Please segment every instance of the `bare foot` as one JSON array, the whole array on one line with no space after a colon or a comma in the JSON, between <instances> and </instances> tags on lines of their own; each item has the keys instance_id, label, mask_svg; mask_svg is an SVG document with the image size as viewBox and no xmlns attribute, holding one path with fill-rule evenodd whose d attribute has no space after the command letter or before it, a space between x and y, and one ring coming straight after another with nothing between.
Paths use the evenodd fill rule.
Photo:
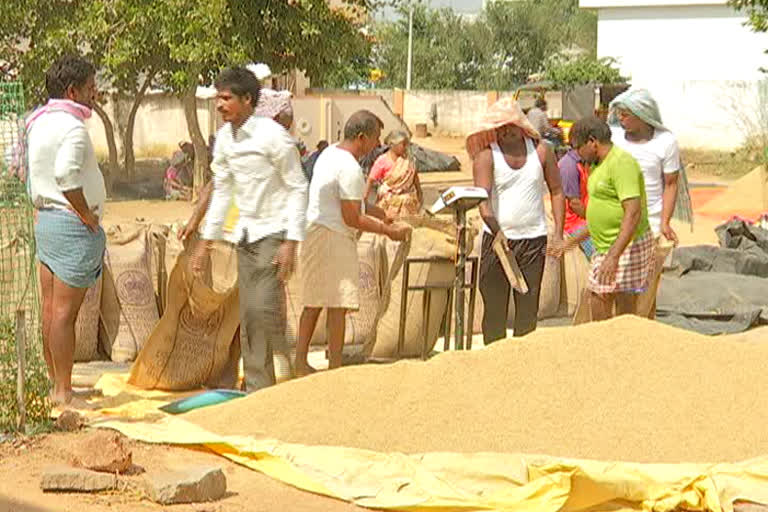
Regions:
<instances>
[{"instance_id":1,"label":"bare foot","mask_svg":"<svg viewBox=\"0 0 768 512\"><path fill-rule=\"evenodd\" d=\"M89 410L93 409L93 406L80 397L74 396L71 391L67 392L54 393L51 397L51 399L54 410L60 413L66 410Z\"/></svg>"},{"instance_id":2,"label":"bare foot","mask_svg":"<svg viewBox=\"0 0 768 512\"><path fill-rule=\"evenodd\" d=\"M50 399L54 407L66 407L72 400L72 391L59 391L53 390L50 394Z\"/></svg>"},{"instance_id":3,"label":"bare foot","mask_svg":"<svg viewBox=\"0 0 768 512\"><path fill-rule=\"evenodd\" d=\"M298 378L307 376L317 372L318 371L307 363L296 362L294 366L294 372L296 377Z\"/></svg>"}]
</instances>

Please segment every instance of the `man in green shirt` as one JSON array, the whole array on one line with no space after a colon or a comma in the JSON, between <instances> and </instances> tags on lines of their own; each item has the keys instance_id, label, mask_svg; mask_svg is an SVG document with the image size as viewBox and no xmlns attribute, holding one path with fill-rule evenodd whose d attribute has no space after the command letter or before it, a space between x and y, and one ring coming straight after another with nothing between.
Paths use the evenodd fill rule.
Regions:
<instances>
[{"instance_id":1,"label":"man in green shirt","mask_svg":"<svg viewBox=\"0 0 768 512\"><path fill-rule=\"evenodd\" d=\"M586 213L588 232L583 235L592 237L596 252L592 259L588 287L593 320L603 320L613 316L614 304L617 314L635 314L638 295L646 290L653 261L654 243L648 220L644 181L640 166L630 154L612 144L610 127L595 116L579 120L571 129L570 140L584 162L594 164L588 180L588 203ZM576 247L581 240L571 239L569 245Z\"/></svg>"}]
</instances>

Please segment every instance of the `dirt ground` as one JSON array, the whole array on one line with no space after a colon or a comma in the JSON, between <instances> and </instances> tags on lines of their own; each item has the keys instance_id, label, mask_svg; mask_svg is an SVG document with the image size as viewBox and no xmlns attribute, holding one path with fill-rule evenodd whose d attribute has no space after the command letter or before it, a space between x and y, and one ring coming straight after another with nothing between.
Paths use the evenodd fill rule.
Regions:
<instances>
[{"instance_id":1,"label":"dirt ground","mask_svg":"<svg viewBox=\"0 0 768 512\"><path fill-rule=\"evenodd\" d=\"M194 465L220 466L227 477L227 495L220 501L205 504L160 506L149 501L142 492L134 488L97 494L43 493L40 488L40 478L45 468L53 464L66 463L68 456L67 448L77 437L82 437L82 433L57 433L34 437L12 443L0 443L0 505L0 512L107 512L159 511L174 512L268 512L280 511L303 512L351 512L365 510L347 503L298 490L209 452L162 445L150 445L126 440L133 453L133 463L147 471L154 471ZM129 479L136 486L143 476L137 475Z\"/></svg>"}]
</instances>

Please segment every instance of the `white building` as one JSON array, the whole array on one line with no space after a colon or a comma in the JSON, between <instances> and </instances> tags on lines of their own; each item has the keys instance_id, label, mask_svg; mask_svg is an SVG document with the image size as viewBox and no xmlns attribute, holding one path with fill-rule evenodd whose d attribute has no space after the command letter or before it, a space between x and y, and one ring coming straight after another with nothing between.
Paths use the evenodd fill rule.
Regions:
<instances>
[{"instance_id":1,"label":"white building","mask_svg":"<svg viewBox=\"0 0 768 512\"><path fill-rule=\"evenodd\" d=\"M768 47L768 36L751 32L744 24L746 17L729 6L725 0L580 0L580 8L598 9L598 56L603 57L616 57L623 72L631 77L632 86L648 88L659 103L664 123L676 133L682 146L730 149L740 146L748 134L753 134L761 123L756 119L760 108L768 109L768 75L760 72L761 67L768 67L768 57L763 53ZM762 88L764 99L760 101L759 92Z\"/></svg>"}]
</instances>

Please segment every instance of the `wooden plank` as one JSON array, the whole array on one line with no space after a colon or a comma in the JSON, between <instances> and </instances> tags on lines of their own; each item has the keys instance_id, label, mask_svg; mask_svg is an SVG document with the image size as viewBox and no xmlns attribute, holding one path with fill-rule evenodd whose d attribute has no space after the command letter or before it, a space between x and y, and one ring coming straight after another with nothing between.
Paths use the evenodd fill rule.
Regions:
<instances>
[{"instance_id":1,"label":"wooden plank","mask_svg":"<svg viewBox=\"0 0 768 512\"><path fill-rule=\"evenodd\" d=\"M16 330L15 335L17 358L17 396L18 418L18 427L20 432L25 432L26 420L25 389L25 357L26 335L25 310L16 310Z\"/></svg>"},{"instance_id":2,"label":"wooden plank","mask_svg":"<svg viewBox=\"0 0 768 512\"><path fill-rule=\"evenodd\" d=\"M528 293L528 287L524 277L521 272L514 256L508 249L507 239L500 230L495 237L492 247L500 261L505 274L509 281L512 288L523 294Z\"/></svg>"}]
</instances>

